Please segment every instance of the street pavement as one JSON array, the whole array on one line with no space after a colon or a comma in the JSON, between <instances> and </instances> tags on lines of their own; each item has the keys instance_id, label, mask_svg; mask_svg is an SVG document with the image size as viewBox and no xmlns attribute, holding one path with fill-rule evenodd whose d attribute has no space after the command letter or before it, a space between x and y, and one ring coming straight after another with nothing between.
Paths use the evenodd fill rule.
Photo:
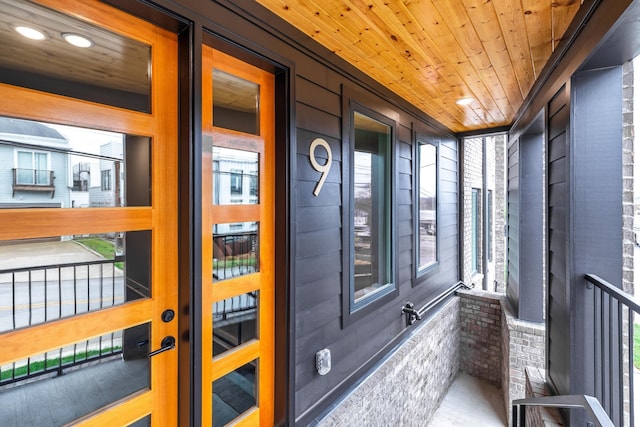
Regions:
<instances>
[{"instance_id":1,"label":"street pavement","mask_svg":"<svg viewBox=\"0 0 640 427\"><path fill-rule=\"evenodd\" d=\"M74 241L57 241L40 243L24 243L12 245L0 246L0 271L33 267L33 270L15 273L0 274L0 332L41 323L124 303L124 283L122 271L110 264L44 269L42 266L76 263L90 263L103 260L102 256Z\"/></svg>"}]
</instances>

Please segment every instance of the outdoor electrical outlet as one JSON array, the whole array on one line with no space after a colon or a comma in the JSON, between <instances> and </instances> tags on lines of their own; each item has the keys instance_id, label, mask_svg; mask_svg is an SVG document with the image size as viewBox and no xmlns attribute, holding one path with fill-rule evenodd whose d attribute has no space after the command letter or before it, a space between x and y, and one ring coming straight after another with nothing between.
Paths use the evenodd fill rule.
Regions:
<instances>
[{"instance_id":1,"label":"outdoor electrical outlet","mask_svg":"<svg viewBox=\"0 0 640 427\"><path fill-rule=\"evenodd\" d=\"M330 350L325 348L326 349L321 350L316 353L316 369L320 375L325 375L330 372L331 368L331 354Z\"/></svg>"}]
</instances>

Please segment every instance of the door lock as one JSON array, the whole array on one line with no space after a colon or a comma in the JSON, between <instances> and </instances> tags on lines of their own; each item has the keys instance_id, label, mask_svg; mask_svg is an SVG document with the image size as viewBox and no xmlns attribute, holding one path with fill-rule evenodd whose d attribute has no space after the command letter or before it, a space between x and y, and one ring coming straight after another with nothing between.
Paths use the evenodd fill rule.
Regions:
<instances>
[{"instance_id":1,"label":"door lock","mask_svg":"<svg viewBox=\"0 0 640 427\"><path fill-rule=\"evenodd\" d=\"M174 310L170 309L168 309L164 311L161 316L162 321L166 323L170 322L174 319L175 315L175 314Z\"/></svg>"},{"instance_id":2,"label":"door lock","mask_svg":"<svg viewBox=\"0 0 640 427\"><path fill-rule=\"evenodd\" d=\"M161 344L161 348L158 349L149 353L148 352L148 357L152 357L156 355L175 348L175 344L176 342L174 337L172 336L167 336L162 340Z\"/></svg>"}]
</instances>

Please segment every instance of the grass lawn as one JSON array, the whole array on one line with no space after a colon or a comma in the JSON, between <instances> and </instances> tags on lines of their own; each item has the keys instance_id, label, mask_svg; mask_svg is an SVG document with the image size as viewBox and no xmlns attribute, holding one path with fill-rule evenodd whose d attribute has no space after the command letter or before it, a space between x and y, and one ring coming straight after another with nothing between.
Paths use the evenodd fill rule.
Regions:
<instances>
[{"instance_id":1,"label":"grass lawn","mask_svg":"<svg viewBox=\"0 0 640 427\"><path fill-rule=\"evenodd\" d=\"M0 381L4 381L11 378L18 378L27 375L27 372L34 373L54 369L60 366L68 365L74 363L74 356L72 355L62 357L62 361L59 357L48 359L46 361L42 360L34 361L29 364L29 370L27 370L27 365L20 366L1 372L0 377ZM91 350L87 352L78 352L75 356L75 361L80 361L95 358L100 355L100 350ZM102 349L102 354L108 354L119 351L121 347Z\"/></svg>"},{"instance_id":2,"label":"grass lawn","mask_svg":"<svg viewBox=\"0 0 640 427\"><path fill-rule=\"evenodd\" d=\"M114 245L110 242L106 240L98 238L81 238L76 240L77 242L96 252L106 259L114 259L115 255ZM116 262L115 264L117 268L122 269L123 267L123 262Z\"/></svg>"},{"instance_id":3,"label":"grass lawn","mask_svg":"<svg viewBox=\"0 0 640 427\"><path fill-rule=\"evenodd\" d=\"M640 325L634 323L633 326L633 364L636 368L640 369Z\"/></svg>"}]
</instances>

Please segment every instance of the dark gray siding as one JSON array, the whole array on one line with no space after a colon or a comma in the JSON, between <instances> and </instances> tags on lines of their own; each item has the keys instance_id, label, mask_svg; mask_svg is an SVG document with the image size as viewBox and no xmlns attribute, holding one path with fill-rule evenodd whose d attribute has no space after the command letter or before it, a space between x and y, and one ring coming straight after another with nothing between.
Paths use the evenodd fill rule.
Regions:
<instances>
[{"instance_id":1,"label":"dark gray siding","mask_svg":"<svg viewBox=\"0 0 640 427\"><path fill-rule=\"evenodd\" d=\"M507 237L508 241L507 250L507 286L506 291L508 299L512 304L517 306L519 295L519 269L520 265L519 236L520 212L520 198L519 147L519 143L516 141L508 147L507 166L507 208L508 215L507 222L508 228Z\"/></svg>"},{"instance_id":2,"label":"dark gray siding","mask_svg":"<svg viewBox=\"0 0 640 427\"><path fill-rule=\"evenodd\" d=\"M532 129L510 144L508 152L508 237L507 270L508 274L507 291L508 300L519 319L536 322L543 322L543 273L541 268L543 253L543 203L542 150L544 138L542 133ZM543 128L542 117L539 125L532 128Z\"/></svg>"},{"instance_id":3,"label":"dark gray siding","mask_svg":"<svg viewBox=\"0 0 640 427\"><path fill-rule=\"evenodd\" d=\"M617 360L617 350L626 344L622 331L612 322L605 325L600 333L596 332L593 312L599 310L593 306L594 291L586 286L585 274L595 274L618 287L622 288L623 242L623 211L622 126L623 119L622 66L577 72L571 80L571 162L570 233L572 243L569 254L570 266L571 358L571 393L590 394L597 397L610 416L617 424L622 425L623 416L619 402L624 380L614 373L617 365L622 370L622 362ZM605 376L612 390L604 392L597 387L600 375L596 367L600 359L593 350L600 339L611 356L605 356L603 364L607 367L607 358L612 363ZM615 308L611 312L615 317Z\"/></svg>"},{"instance_id":4,"label":"dark gray siding","mask_svg":"<svg viewBox=\"0 0 640 427\"><path fill-rule=\"evenodd\" d=\"M362 95L358 102L378 112L392 111L397 118L395 149L394 194L395 202L393 230L393 246L395 253L395 276L399 295L360 319L344 324L342 309L342 288L350 267L343 264L343 251L348 251L351 241L343 241L343 215L346 208L342 204L344 188L341 174L343 145L350 143L342 140L342 86L353 84L326 69L323 81L313 81L313 76L301 76L302 70L298 67L296 81L296 146L295 243L295 309L292 314L295 327L295 416L298 424L307 424L363 374L370 366L370 362L383 355L389 345L407 329L400 308L406 301L411 301L419 308L458 280L458 153L456 139L438 133L432 128L390 105L386 101L358 88L345 93ZM415 126L439 142L440 177L438 198L439 264L416 281L414 269L414 163L413 130ZM309 158L309 144L317 137L324 138L331 146L333 157L331 171L318 197L312 195L320 174L312 168ZM315 352L328 347L332 355L332 371L326 376L318 375L315 368ZM324 150L318 148L316 155L321 163L326 159Z\"/></svg>"},{"instance_id":5,"label":"dark gray siding","mask_svg":"<svg viewBox=\"0 0 640 427\"><path fill-rule=\"evenodd\" d=\"M568 225L568 207L569 197L567 177L568 165L568 152L567 130L569 126L569 114L568 95L564 85L549 103L547 124L548 134L547 157L548 211L548 259L547 342L547 375L558 392L569 394L569 328L568 271L567 266Z\"/></svg>"}]
</instances>

